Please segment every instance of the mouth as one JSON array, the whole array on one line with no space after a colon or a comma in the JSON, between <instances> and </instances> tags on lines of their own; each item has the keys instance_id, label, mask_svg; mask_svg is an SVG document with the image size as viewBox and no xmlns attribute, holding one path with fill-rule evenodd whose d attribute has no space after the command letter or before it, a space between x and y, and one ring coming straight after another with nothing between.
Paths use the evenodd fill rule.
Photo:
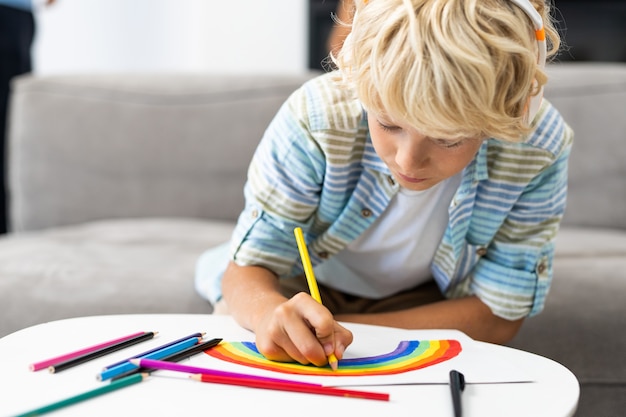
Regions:
<instances>
[{"instance_id":1,"label":"mouth","mask_svg":"<svg viewBox=\"0 0 626 417\"><path fill-rule=\"evenodd\" d=\"M408 183L414 183L414 184L423 182L427 180L427 178L416 178L407 176L400 173L397 174L400 179Z\"/></svg>"}]
</instances>

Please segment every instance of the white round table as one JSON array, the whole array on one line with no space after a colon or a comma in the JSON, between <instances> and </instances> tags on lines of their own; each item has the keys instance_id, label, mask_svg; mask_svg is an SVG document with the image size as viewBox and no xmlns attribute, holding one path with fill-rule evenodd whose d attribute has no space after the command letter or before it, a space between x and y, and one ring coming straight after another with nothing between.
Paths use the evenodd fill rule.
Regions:
<instances>
[{"instance_id":1,"label":"white round table","mask_svg":"<svg viewBox=\"0 0 626 417\"><path fill-rule=\"evenodd\" d=\"M21 330L0 339L0 393L0 416L13 416L103 385L95 376L106 365L195 332L206 332L206 338L222 338L226 341L254 341L254 335L238 326L229 315L122 315L83 317L46 323ZM141 383L55 411L56 416L111 416L113 411L123 415L162 416L191 414L200 415L228 413L232 415L319 417L323 415L384 416L405 416L454 417L449 384L439 380L426 383L399 385L382 385L352 388L390 393L389 402L275 391L202 383L190 380L186 375L157 371ZM446 330L413 331L344 323L354 333L355 344L360 340L384 340L391 343L396 339L413 340L465 338L462 361L474 370L465 376L469 383L462 395L463 416L496 417L550 417L573 416L579 397L579 385L575 376L561 364L540 356L511 348L473 341L458 331ZM138 331L159 331L158 337L56 374L45 371L30 372L29 364ZM484 383L506 372L508 366L527 377L527 382ZM207 355L201 354L183 362L189 365L204 366ZM433 376L439 366L446 375L449 369L443 363L432 366ZM473 378L486 378L482 383L472 383Z\"/></svg>"}]
</instances>

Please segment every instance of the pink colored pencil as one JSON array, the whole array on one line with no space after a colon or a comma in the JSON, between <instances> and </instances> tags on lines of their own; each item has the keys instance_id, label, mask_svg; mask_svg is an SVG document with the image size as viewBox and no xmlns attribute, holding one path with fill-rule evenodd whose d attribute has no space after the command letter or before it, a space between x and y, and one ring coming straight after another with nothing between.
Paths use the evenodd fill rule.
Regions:
<instances>
[{"instance_id":1,"label":"pink colored pencil","mask_svg":"<svg viewBox=\"0 0 626 417\"><path fill-rule=\"evenodd\" d=\"M138 332L133 334L132 334L84 348L79 350L31 364L28 368L32 371L36 371L47 368L54 365L74 358L124 341L136 337L145 333L146 332Z\"/></svg>"},{"instance_id":2,"label":"pink colored pencil","mask_svg":"<svg viewBox=\"0 0 626 417\"><path fill-rule=\"evenodd\" d=\"M166 370L194 374L212 375L221 377L236 378L242 378L248 380L255 380L260 382L275 383L284 383L293 384L311 387L322 387L322 384L318 384L289 380L252 375L211 369L191 366L165 361L138 358L136 359L131 359L130 362L147 370L155 369L156 370Z\"/></svg>"}]
</instances>

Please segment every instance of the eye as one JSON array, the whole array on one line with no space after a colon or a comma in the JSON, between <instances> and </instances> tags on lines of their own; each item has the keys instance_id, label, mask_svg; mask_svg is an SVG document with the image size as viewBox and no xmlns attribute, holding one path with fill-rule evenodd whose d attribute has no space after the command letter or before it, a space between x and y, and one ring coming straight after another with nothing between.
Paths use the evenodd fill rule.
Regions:
<instances>
[{"instance_id":1,"label":"eye","mask_svg":"<svg viewBox=\"0 0 626 417\"><path fill-rule=\"evenodd\" d=\"M380 121L377 121L378 124L380 128L384 130L389 132L393 132L401 130L401 127L384 123Z\"/></svg>"},{"instance_id":2,"label":"eye","mask_svg":"<svg viewBox=\"0 0 626 417\"><path fill-rule=\"evenodd\" d=\"M461 146L464 142L464 140L463 139L454 141L455 140L436 139L435 142L440 146L447 149L454 148Z\"/></svg>"}]
</instances>

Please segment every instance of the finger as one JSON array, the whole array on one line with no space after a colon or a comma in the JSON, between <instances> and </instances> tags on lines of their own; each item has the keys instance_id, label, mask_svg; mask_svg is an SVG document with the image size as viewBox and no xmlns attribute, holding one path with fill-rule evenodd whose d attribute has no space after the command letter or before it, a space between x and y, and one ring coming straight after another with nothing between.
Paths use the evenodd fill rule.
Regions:
<instances>
[{"instance_id":1,"label":"finger","mask_svg":"<svg viewBox=\"0 0 626 417\"><path fill-rule=\"evenodd\" d=\"M266 358L273 361L284 362L291 362L296 361L303 364L308 364L306 358L298 352L297 348L290 342L282 343L282 346L276 343L271 342L269 343L265 343L259 338L257 338L256 342L259 352Z\"/></svg>"},{"instance_id":2,"label":"finger","mask_svg":"<svg viewBox=\"0 0 626 417\"><path fill-rule=\"evenodd\" d=\"M344 347L351 342L351 334L342 327L337 325L331 313L309 295L305 293L299 293L273 310L263 327L263 331L257 332L257 346L262 354L269 359L280 361L294 360L303 364L313 363L317 366L325 366L328 362L328 356L336 350L335 341L335 328L340 333L342 344L338 349L343 354Z\"/></svg>"},{"instance_id":3,"label":"finger","mask_svg":"<svg viewBox=\"0 0 626 417\"><path fill-rule=\"evenodd\" d=\"M327 355L323 346L316 336L313 329L312 329L307 322L302 321L301 323L290 326L286 329L290 338L293 342L296 349L305 359L306 363L312 363L317 366L324 366L327 362Z\"/></svg>"},{"instance_id":4,"label":"finger","mask_svg":"<svg viewBox=\"0 0 626 417\"><path fill-rule=\"evenodd\" d=\"M297 340L297 347L305 356L308 360L318 366L324 365L328 363L328 356L334 357L337 343L335 339L337 331L341 333L347 332L347 335L341 335L342 346L340 349L342 355L346 345L351 343L352 338L351 333L341 326L338 325L330 311L306 293L300 293L292 298L293 302L298 308L307 324L308 330L314 337L314 339L309 338L305 333L307 329L298 326L289 329L290 335L292 340ZM318 346L323 347L321 352Z\"/></svg>"},{"instance_id":5,"label":"finger","mask_svg":"<svg viewBox=\"0 0 626 417\"><path fill-rule=\"evenodd\" d=\"M260 352L269 359L283 361L289 361L294 360L303 364L313 363L319 366L325 364L325 356L322 348L307 320L307 315L316 315L315 310L320 310L320 305L309 296L303 293L283 303L275 309L262 326L264 330L257 332L257 346Z\"/></svg>"},{"instance_id":6,"label":"finger","mask_svg":"<svg viewBox=\"0 0 626 417\"><path fill-rule=\"evenodd\" d=\"M342 359L346 349L353 341L353 333L335 321L335 348L334 352L333 352L338 359Z\"/></svg>"},{"instance_id":7,"label":"finger","mask_svg":"<svg viewBox=\"0 0 626 417\"><path fill-rule=\"evenodd\" d=\"M334 320L330 312L316 301L309 295L304 292L293 297L290 304L294 307L294 313L298 316L298 320L289 321L285 329L289 337L293 342L297 350L306 358L306 362L315 364L317 366L324 366L327 362L327 355L324 349L324 344L327 340L320 340L319 333L328 333L331 339L330 348L331 352L334 345L332 341L332 332Z\"/></svg>"},{"instance_id":8,"label":"finger","mask_svg":"<svg viewBox=\"0 0 626 417\"><path fill-rule=\"evenodd\" d=\"M286 323L281 321L281 317L285 314L273 314L268 323L264 325L264 330L256 332L256 344L259 351L262 355L271 360L283 362L291 362L296 361L303 364L309 363L304 355L296 347L285 329Z\"/></svg>"}]
</instances>

